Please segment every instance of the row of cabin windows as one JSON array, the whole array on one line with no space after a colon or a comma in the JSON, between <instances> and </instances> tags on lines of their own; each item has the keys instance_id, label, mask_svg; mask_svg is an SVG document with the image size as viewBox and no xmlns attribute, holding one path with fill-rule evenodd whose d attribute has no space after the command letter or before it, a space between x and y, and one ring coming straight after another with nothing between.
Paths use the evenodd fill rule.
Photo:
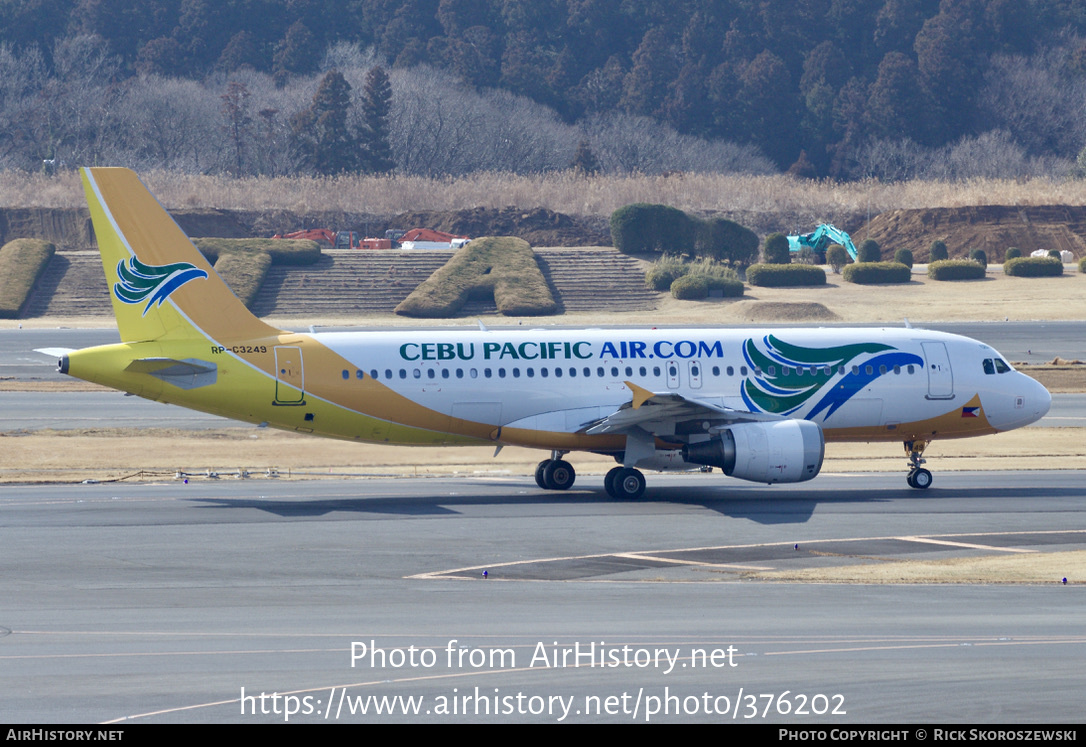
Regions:
<instances>
[{"instance_id":1,"label":"row of cabin windows","mask_svg":"<svg viewBox=\"0 0 1086 747\"><path fill-rule=\"evenodd\" d=\"M472 378L479 378L479 370L475 368L438 369L427 368L424 376L429 379ZM580 369L570 366L567 370L560 367L538 369L540 378L584 377L589 378L593 376L593 369L587 366ZM781 376L830 375L834 372L832 366L799 367L781 366ZM519 367L513 367L507 372L505 367L482 369L483 378L506 378L507 374L520 379L522 371ZM398 379L421 379L424 375L422 369L415 368L410 370L401 368L398 372ZM631 366L624 367L610 366L609 371L611 377L616 378L623 374L628 377L635 376L635 368ZM375 380L396 378L393 369L385 369L382 376L378 369L371 369L367 374ZM608 375L608 368L599 365L595 370L595 376L602 378ZM690 370L690 376L697 377L701 376L701 367L695 363ZM679 375L675 364L670 364L667 373L671 378ZM644 377L649 375L649 367L641 366L636 369L639 376ZM777 376L777 366L767 366L765 373L772 377ZM523 372L526 377L533 378L536 374L536 368L528 367ZM727 377L735 376L735 367L728 366L722 370ZM712 376L721 377L722 368L718 366L711 366ZM663 374L660 366L652 366L652 376L659 377ZM355 371L356 379L364 379L367 373L360 369ZM874 373L874 367L869 364L863 367L867 376ZM740 366L739 376L748 376L747 366ZM344 380L351 379L351 372L345 369L341 372ZM879 373L883 375L888 373L887 365L879 365ZM859 375L860 367L854 364L851 368L851 374ZM838 366L837 373L843 376L846 372L846 366ZM901 374L902 368L896 364L892 369L894 374ZM907 374L912 374L916 371L914 365L907 365ZM761 376L764 372L759 368L754 368L755 376Z\"/></svg>"}]
</instances>

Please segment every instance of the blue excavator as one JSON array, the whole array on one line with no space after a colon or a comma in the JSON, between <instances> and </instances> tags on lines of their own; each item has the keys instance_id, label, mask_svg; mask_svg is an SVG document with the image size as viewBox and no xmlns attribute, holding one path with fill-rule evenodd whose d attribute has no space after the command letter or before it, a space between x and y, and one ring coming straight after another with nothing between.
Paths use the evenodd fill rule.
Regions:
<instances>
[{"instance_id":1,"label":"blue excavator","mask_svg":"<svg viewBox=\"0 0 1086 747\"><path fill-rule=\"evenodd\" d=\"M834 243L842 245L850 255L853 261L857 261L857 251L849 235L830 224L821 224L813 232L801 235L792 235L788 236L790 252L798 252L806 248L810 249L823 258L828 247Z\"/></svg>"}]
</instances>

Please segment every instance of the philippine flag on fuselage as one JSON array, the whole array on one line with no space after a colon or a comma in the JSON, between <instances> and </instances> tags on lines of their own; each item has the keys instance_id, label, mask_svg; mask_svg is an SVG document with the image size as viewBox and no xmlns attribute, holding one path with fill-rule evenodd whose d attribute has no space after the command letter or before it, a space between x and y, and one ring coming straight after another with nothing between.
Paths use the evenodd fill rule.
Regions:
<instances>
[{"instance_id":1,"label":"philippine flag on fuselage","mask_svg":"<svg viewBox=\"0 0 1086 747\"><path fill-rule=\"evenodd\" d=\"M979 417L979 413L980 407L963 407L961 413L961 418L974 418Z\"/></svg>"}]
</instances>

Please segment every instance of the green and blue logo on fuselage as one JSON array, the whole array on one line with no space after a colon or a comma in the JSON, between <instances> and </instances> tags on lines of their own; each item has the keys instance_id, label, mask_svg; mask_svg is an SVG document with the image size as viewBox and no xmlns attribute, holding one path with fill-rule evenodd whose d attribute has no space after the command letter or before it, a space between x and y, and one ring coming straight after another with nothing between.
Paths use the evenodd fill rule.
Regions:
<instances>
[{"instance_id":1,"label":"green and blue logo on fuselage","mask_svg":"<svg viewBox=\"0 0 1086 747\"><path fill-rule=\"evenodd\" d=\"M743 383L742 396L746 406L752 410L813 420L821 414L823 422L853 396L879 377L897 367L924 364L920 357L880 343L858 343L822 348L796 346L782 341L772 335L765 335L759 344L752 337L743 344L743 356L754 374ZM811 404L805 413L800 412Z\"/></svg>"}]
</instances>

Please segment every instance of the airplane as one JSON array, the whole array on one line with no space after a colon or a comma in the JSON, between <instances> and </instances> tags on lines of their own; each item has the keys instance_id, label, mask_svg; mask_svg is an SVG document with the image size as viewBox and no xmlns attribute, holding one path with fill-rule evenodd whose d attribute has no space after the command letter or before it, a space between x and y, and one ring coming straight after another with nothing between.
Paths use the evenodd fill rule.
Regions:
<instances>
[{"instance_id":1,"label":"airplane","mask_svg":"<svg viewBox=\"0 0 1086 747\"><path fill-rule=\"evenodd\" d=\"M599 329L487 330L416 330L299 333L276 328L251 315L132 170L90 167L81 173L122 342L61 353L60 372L139 396L252 423L331 438L407 445L463 445L522 446L551 452L536 468L535 480L542 489L565 490L575 484L575 468L563 457L575 451L613 456L617 464L604 478L605 491L614 498L640 499L647 485L642 470L720 470L727 476L765 484L805 482L820 473L827 441L901 442L908 458L907 485L926 490L933 481L922 454L931 441L996 433L1028 425L1047 414L1052 397L1041 384L1014 369L992 347L967 337L913 328L677 329Z\"/></svg>"}]
</instances>

